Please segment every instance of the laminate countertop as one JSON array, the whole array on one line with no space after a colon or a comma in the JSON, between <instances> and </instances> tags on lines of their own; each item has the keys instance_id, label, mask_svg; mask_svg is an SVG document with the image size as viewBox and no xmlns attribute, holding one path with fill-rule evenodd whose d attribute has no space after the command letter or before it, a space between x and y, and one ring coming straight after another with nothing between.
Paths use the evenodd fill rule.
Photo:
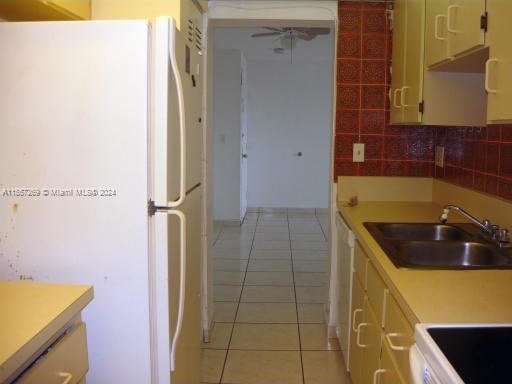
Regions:
<instances>
[{"instance_id":1,"label":"laminate countertop","mask_svg":"<svg viewBox=\"0 0 512 384\"><path fill-rule=\"evenodd\" d=\"M345 221L353 230L358 241L398 302L411 324L420 323L512 323L512 270L428 270L398 269L391 261L363 225L363 222L437 222L442 209L439 205L427 202L360 202L356 207L349 207L346 202L338 201L338 209ZM450 221L458 219L455 214L451 214Z\"/></svg>"},{"instance_id":2,"label":"laminate countertop","mask_svg":"<svg viewBox=\"0 0 512 384\"><path fill-rule=\"evenodd\" d=\"M63 285L40 283L0 281L0 383L10 377L28 361L34 358L49 341L69 324L93 298L93 287L83 285Z\"/></svg>"}]
</instances>

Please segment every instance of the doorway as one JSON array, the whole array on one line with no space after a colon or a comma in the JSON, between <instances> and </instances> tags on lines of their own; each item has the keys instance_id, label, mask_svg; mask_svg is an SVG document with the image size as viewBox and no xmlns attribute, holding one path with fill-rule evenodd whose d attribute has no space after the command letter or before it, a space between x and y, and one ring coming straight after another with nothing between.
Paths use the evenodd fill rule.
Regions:
<instances>
[{"instance_id":1,"label":"doorway","mask_svg":"<svg viewBox=\"0 0 512 384\"><path fill-rule=\"evenodd\" d=\"M249 315L251 308L259 305L290 308L286 329L291 332L302 332L298 313L306 308L315 313L314 325L302 327L320 331L328 295L324 282L330 257L330 230L329 217L332 158L335 23L331 12L326 21L295 19L287 21L288 15L279 20L261 21L239 19L227 21L210 22L208 57L214 59L207 76L212 79L209 97L210 149L212 168L209 186L216 191L214 176L216 148L222 144L233 149L232 163L222 162L222 170L238 168L237 193L230 194L232 202L237 202L236 215L213 227L215 192L209 217L211 227L209 260L211 264L208 284L215 287L208 301L216 313L211 349L207 348L213 359L223 360L223 369L229 377L230 366L235 360L227 355L236 355L236 339L248 321L256 320ZM277 60L262 60L262 54L255 54L260 59L255 61L246 44L228 45L245 33L245 39L257 40L250 36L272 28L281 30L295 27L327 27L333 29L328 36L328 52L313 54L304 42L301 53L299 43L291 53L270 38L264 49ZM236 91L238 100L228 104L232 108L236 105L237 129L227 130L227 124L218 131L214 120L215 110L223 101L215 92L215 84L219 79L215 66L219 51L224 58L230 57L237 65L223 65L220 69L238 80ZM325 100L314 105L309 97L319 99L319 88L327 95ZM244 209L244 173L247 181L247 212L243 215ZM317 171L306 166L309 159L321 164ZM267 325L261 325L263 338L272 338ZM300 345L294 355L309 358ZM304 58L310 58L315 68L307 67ZM323 84L315 75L325 74ZM315 115L324 118L323 123L313 119ZM319 179L305 181L310 175ZM284 52L273 51L280 46ZM206 324L212 325L213 316ZM299 366L299 372L307 368Z\"/></svg>"}]
</instances>

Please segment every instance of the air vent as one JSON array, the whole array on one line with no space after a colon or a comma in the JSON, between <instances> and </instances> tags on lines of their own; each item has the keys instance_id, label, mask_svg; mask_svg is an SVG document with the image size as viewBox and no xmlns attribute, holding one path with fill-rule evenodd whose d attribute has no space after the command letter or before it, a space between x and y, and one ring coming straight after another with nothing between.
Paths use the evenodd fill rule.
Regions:
<instances>
[{"instance_id":1,"label":"air vent","mask_svg":"<svg viewBox=\"0 0 512 384\"><path fill-rule=\"evenodd\" d=\"M202 50L202 32L192 19L188 19L188 40L200 53Z\"/></svg>"}]
</instances>

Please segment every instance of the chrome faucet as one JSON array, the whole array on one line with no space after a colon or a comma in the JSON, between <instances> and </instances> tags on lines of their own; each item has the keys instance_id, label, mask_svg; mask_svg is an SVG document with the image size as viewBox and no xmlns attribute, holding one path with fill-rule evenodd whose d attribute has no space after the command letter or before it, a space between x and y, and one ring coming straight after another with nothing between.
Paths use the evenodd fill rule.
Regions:
<instances>
[{"instance_id":1,"label":"chrome faucet","mask_svg":"<svg viewBox=\"0 0 512 384\"><path fill-rule=\"evenodd\" d=\"M491 224L491 222L487 219L483 219L481 223L477 218L476 218L463 209L458 206L454 205L447 205L443 208L443 212L440 216L439 219L441 223L445 224L448 219L448 215L450 211L455 211L475 224L480 227L480 228L484 234L489 236L491 241L495 242L500 246L509 246L510 240L509 230L505 228L500 228L499 226Z\"/></svg>"}]
</instances>

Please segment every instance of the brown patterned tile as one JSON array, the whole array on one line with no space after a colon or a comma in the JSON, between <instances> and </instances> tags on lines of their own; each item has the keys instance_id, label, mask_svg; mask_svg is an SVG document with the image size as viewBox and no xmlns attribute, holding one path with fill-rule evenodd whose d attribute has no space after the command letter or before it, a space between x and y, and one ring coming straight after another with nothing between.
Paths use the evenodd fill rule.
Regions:
<instances>
[{"instance_id":1,"label":"brown patterned tile","mask_svg":"<svg viewBox=\"0 0 512 384\"><path fill-rule=\"evenodd\" d=\"M498 193L500 197L510 200L512 200L512 179L508 179L500 178L498 180Z\"/></svg>"},{"instance_id":2,"label":"brown patterned tile","mask_svg":"<svg viewBox=\"0 0 512 384\"><path fill-rule=\"evenodd\" d=\"M506 143L502 143L500 147L500 176L510 178L512 178L512 144Z\"/></svg>"},{"instance_id":3,"label":"brown patterned tile","mask_svg":"<svg viewBox=\"0 0 512 384\"><path fill-rule=\"evenodd\" d=\"M361 58L361 38L359 34L353 33L341 33L338 39L338 58Z\"/></svg>"},{"instance_id":4,"label":"brown patterned tile","mask_svg":"<svg viewBox=\"0 0 512 384\"><path fill-rule=\"evenodd\" d=\"M474 158L475 170L485 172L486 168L486 143L481 141L476 141L474 144Z\"/></svg>"},{"instance_id":5,"label":"brown patterned tile","mask_svg":"<svg viewBox=\"0 0 512 384\"><path fill-rule=\"evenodd\" d=\"M486 172L494 175L498 175L499 171L499 162L500 152L499 154L500 147L499 143L487 143L486 148Z\"/></svg>"},{"instance_id":6,"label":"brown patterned tile","mask_svg":"<svg viewBox=\"0 0 512 384\"><path fill-rule=\"evenodd\" d=\"M365 162L361 163L360 166L360 175L363 176L381 176L382 172L382 161L378 160L370 160L366 161L365 159Z\"/></svg>"},{"instance_id":7,"label":"brown patterned tile","mask_svg":"<svg viewBox=\"0 0 512 384\"><path fill-rule=\"evenodd\" d=\"M348 158L352 159L353 149L353 143L355 143L357 139L357 135L345 134L340 134L335 136L335 158Z\"/></svg>"},{"instance_id":8,"label":"brown patterned tile","mask_svg":"<svg viewBox=\"0 0 512 384\"><path fill-rule=\"evenodd\" d=\"M339 7L339 32L359 32L361 28L361 8L359 4L345 4L341 3Z\"/></svg>"},{"instance_id":9,"label":"brown patterned tile","mask_svg":"<svg viewBox=\"0 0 512 384\"><path fill-rule=\"evenodd\" d=\"M474 178L473 187L478 190L484 192L485 192L486 179L486 175L483 173L478 172L474 172Z\"/></svg>"},{"instance_id":10,"label":"brown patterned tile","mask_svg":"<svg viewBox=\"0 0 512 384\"><path fill-rule=\"evenodd\" d=\"M434 166L434 177L438 178L443 179L445 175L444 172L444 168L440 167Z\"/></svg>"},{"instance_id":11,"label":"brown patterned tile","mask_svg":"<svg viewBox=\"0 0 512 384\"><path fill-rule=\"evenodd\" d=\"M385 86L379 86L363 85L361 92L361 103L363 109L384 109L385 101Z\"/></svg>"},{"instance_id":12,"label":"brown patterned tile","mask_svg":"<svg viewBox=\"0 0 512 384\"><path fill-rule=\"evenodd\" d=\"M453 183L460 184L461 184L462 170L462 169L458 167L454 167L449 165L445 165L445 172L444 179Z\"/></svg>"},{"instance_id":13,"label":"brown patterned tile","mask_svg":"<svg viewBox=\"0 0 512 384\"><path fill-rule=\"evenodd\" d=\"M384 7L378 9L369 11L366 8L363 14L362 23L363 33L380 33L385 34L387 30L387 18Z\"/></svg>"},{"instance_id":14,"label":"brown patterned tile","mask_svg":"<svg viewBox=\"0 0 512 384\"><path fill-rule=\"evenodd\" d=\"M389 136L390 135L402 135L402 126L392 125L387 124L385 128L385 135Z\"/></svg>"},{"instance_id":15,"label":"brown patterned tile","mask_svg":"<svg viewBox=\"0 0 512 384\"><path fill-rule=\"evenodd\" d=\"M501 129L501 141L504 142L512 142L512 125L503 125Z\"/></svg>"},{"instance_id":16,"label":"brown patterned tile","mask_svg":"<svg viewBox=\"0 0 512 384\"><path fill-rule=\"evenodd\" d=\"M473 141L464 141L463 146L463 150L462 167L470 169L474 169L475 153L475 142Z\"/></svg>"},{"instance_id":17,"label":"brown patterned tile","mask_svg":"<svg viewBox=\"0 0 512 384\"><path fill-rule=\"evenodd\" d=\"M362 59L385 59L385 55L386 51L385 44L386 39L385 35L381 34L367 34L363 36L362 45Z\"/></svg>"},{"instance_id":18,"label":"brown patterned tile","mask_svg":"<svg viewBox=\"0 0 512 384\"><path fill-rule=\"evenodd\" d=\"M356 133L359 128L359 110L350 110L338 109L336 113L336 133Z\"/></svg>"},{"instance_id":19,"label":"brown patterned tile","mask_svg":"<svg viewBox=\"0 0 512 384\"><path fill-rule=\"evenodd\" d=\"M385 122L385 111L381 111L361 110L361 133L381 134L384 132Z\"/></svg>"},{"instance_id":20,"label":"brown patterned tile","mask_svg":"<svg viewBox=\"0 0 512 384\"><path fill-rule=\"evenodd\" d=\"M433 139L429 137L417 136L407 136L408 158L413 159L429 161L432 161L434 152L433 149Z\"/></svg>"},{"instance_id":21,"label":"brown patterned tile","mask_svg":"<svg viewBox=\"0 0 512 384\"><path fill-rule=\"evenodd\" d=\"M445 162L449 165L458 167L462 165L462 158L463 148L462 141L452 140L447 139L445 143Z\"/></svg>"},{"instance_id":22,"label":"brown patterned tile","mask_svg":"<svg viewBox=\"0 0 512 384\"><path fill-rule=\"evenodd\" d=\"M387 64L385 60L363 60L362 65L362 80L361 80L363 84L385 84L386 80L386 76Z\"/></svg>"},{"instance_id":23,"label":"brown patterned tile","mask_svg":"<svg viewBox=\"0 0 512 384\"><path fill-rule=\"evenodd\" d=\"M474 177L474 171L472 170L462 169L461 174L461 178L460 180L462 185L466 187L471 188L473 187Z\"/></svg>"},{"instance_id":24,"label":"brown patterned tile","mask_svg":"<svg viewBox=\"0 0 512 384\"><path fill-rule=\"evenodd\" d=\"M345 109L359 109L360 105L360 86L356 85L338 85L337 94L337 107Z\"/></svg>"},{"instance_id":25,"label":"brown patterned tile","mask_svg":"<svg viewBox=\"0 0 512 384\"><path fill-rule=\"evenodd\" d=\"M354 176L358 175L359 163L354 163L351 158L349 159L336 159L335 161L334 170L335 174L335 178L337 178L337 176Z\"/></svg>"},{"instance_id":26,"label":"brown patterned tile","mask_svg":"<svg viewBox=\"0 0 512 384\"><path fill-rule=\"evenodd\" d=\"M361 142L365 144L365 159L382 159L383 143L383 136L379 135L361 135Z\"/></svg>"},{"instance_id":27,"label":"brown patterned tile","mask_svg":"<svg viewBox=\"0 0 512 384\"><path fill-rule=\"evenodd\" d=\"M488 133L486 134L488 135L487 140L490 141L500 141L501 137L501 125L489 125L487 128Z\"/></svg>"},{"instance_id":28,"label":"brown patterned tile","mask_svg":"<svg viewBox=\"0 0 512 384\"><path fill-rule=\"evenodd\" d=\"M486 180L485 192L490 194L497 195L498 193L498 178L495 176L487 175Z\"/></svg>"},{"instance_id":29,"label":"brown patterned tile","mask_svg":"<svg viewBox=\"0 0 512 384\"><path fill-rule=\"evenodd\" d=\"M337 59L337 82L342 83L359 83L361 74L361 61L357 59Z\"/></svg>"},{"instance_id":30,"label":"brown patterned tile","mask_svg":"<svg viewBox=\"0 0 512 384\"><path fill-rule=\"evenodd\" d=\"M411 177L431 177L433 173L433 162L425 162L413 161L408 163L408 176Z\"/></svg>"},{"instance_id":31,"label":"brown patterned tile","mask_svg":"<svg viewBox=\"0 0 512 384\"><path fill-rule=\"evenodd\" d=\"M487 127L483 126L485 127L476 127L474 131L474 139L477 140L487 140Z\"/></svg>"},{"instance_id":32,"label":"brown patterned tile","mask_svg":"<svg viewBox=\"0 0 512 384\"><path fill-rule=\"evenodd\" d=\"M407 141L407 137L395 136L385 136L385 140L383 158L390 160L396 160L407 159L408 155Z\"/></svg>"},{"instance_id":33,"label":"brown patterned tile","mask_svg":"<svg viewBox=\"0 0 512 384\"><path fill-rule=\"evenodd\" d=\"M383 175L388 176L406 176L407 174L407 163L403 161L384 161Z\"/></svg>"}]
</instances>

